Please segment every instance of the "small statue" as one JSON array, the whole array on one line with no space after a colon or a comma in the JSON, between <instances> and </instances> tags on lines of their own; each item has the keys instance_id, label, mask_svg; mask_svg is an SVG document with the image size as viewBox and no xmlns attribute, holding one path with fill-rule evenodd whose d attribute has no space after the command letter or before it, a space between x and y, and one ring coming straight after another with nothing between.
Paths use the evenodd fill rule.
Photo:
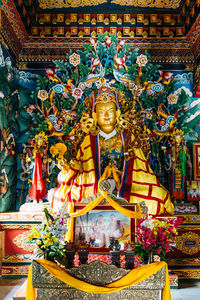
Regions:
<instances>
[{"instance_id":1,"label":"small statue","mask_svg":"<svg viewBox=\"0 0 200 300\"><path fill-rule=\"evenodd\" d=\"M191 165L190 158L190 156L187 148L184 143L183 136L184 138L184 132L185 131L175 128L172 134L173 144L171 150L171 179L172 193L172 197L174 201L180 200L180 201L184 200L184 196L186 185L185 187L186 170L186 166L187 160L190 165Z\"/></svg>"},{"instance_id":2,"label":"small statue","mask_svg":"<svg viewBox=\"0 0 200 300\"><path fill-rule=\"evenodd\" d=\"M33 172L32 183L31 187L29 191L28 197L32 199L38 203L43 201L44 197L48 196L47 195L45 185L45 183L43 179L43 165L46 165L48 161L47 153L48 147L48 138L45 134L44 132L41 132L33 138L34 144L33 154L34 162L34 167Z\"/></svg>"}]
</instances>

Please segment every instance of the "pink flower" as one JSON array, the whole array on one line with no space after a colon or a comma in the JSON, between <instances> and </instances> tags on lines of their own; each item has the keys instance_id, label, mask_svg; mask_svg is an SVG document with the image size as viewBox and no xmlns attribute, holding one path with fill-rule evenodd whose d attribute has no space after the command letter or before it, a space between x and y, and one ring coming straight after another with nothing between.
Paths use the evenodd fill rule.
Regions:
<instances>
[{"instance_id":1,"label":"pink flower","mask_svg":"<svg viewBox=\"0 0 200 300\"><path fill-rule=\"evenodd\" d=\"M106 46L109 47L110 47L110 46L112 43L112 41L110 37L108 37L105 42Z\"/></svg>"},{"instance_id":2,"label":"pink flower","mask_svg":"<svg viewBox=\"0 0 200 300\"><path fill-rule=\"evenodd\" d=\"M96 46L97 44L96 40L92 38L91 37L90 42L92 45L92 46Z\"/></svg>"},{"instance_id":3,"label":"pink flower","mask_svg":"<svg viewBox=\"0 0 200 300\"><path fill-rule=\"evenodd\" d=\"M34 105L30 105L27 109L28 114L29 113L33 113L31 112L37 107Z\"/></svg>"},{"instance_id":4,"label":"pink flower","mask_svg":"<svg viewBox=\"0 0 200 300\"><path fill-rule=\"evenodd\" d=\"M100 59L99 58L95 58L91 57L92 61L92 71L94 71L94 70L100 63Z\"/></svg>"},{"instance_id":5,"label":"pink flower","mask_svg":"<svg viewBox=\"0 0 200 300\"><path fill-rule=\"evenodd\" d=\"M69 56L69 60L70 64L71 64L75 67L80 64L80 55L76 54L78 53L73 53L73 54Z\"/></svg>"},{"instance_id":6,"label":"pink flower","mask_svg":"<svg viewBox=\"0 0 200 300\"><path fill-rule=\"evenodd\" d=\"M140 68L146 65L148 61L147 56L142 54L138 56L136 62Z\"/></svg>"},{"instance_id":7,"label":"pink flower","mask_svg":"<svg viewBox=\"0 0 200 300\"><path fill-rule=\"evenodd\" d=\"M63 96L64 98L68 98L69 96L67 92L63 92Z\"/></svg>"},{"instance_id":8,"label":"pink flower","mask_svg":"<svg viewBox=\"0 0 200 300\"><path fill-rule=\"evenodd\" d=\"M82 97L83 91L79 88L75 88L72 93L72 96L76 99L80 99Z\"/></svg>"},{"instance_id":9,"label":"pink flower","mask_svg":"<svg viewBox=\"0 0 200 300\"><path fill-rule=\"evenodd\" d=\"M115 61L117 64L119 69L121 69L123 66L126 60L126 56L122 57L124 58L116 57L115 56Z\"/></svg>"},{"instance_id":10,"label":"pink flower","mask_svg":"<svg viewBox=\"0 0 200 300\"><path fill-rule=\"evenodd\" d=\"M51 76L55 75L55 74L58 70L58 68L55 69L55 72L53 69L49 68L47 68L46 71L46 75L50 75Z\"/></svg>"},{"instance_id":11,"label":"pink flower","mask_svg":"<svg viewBox=\"0 0 200 300\"><path fill-rule=\"evenodd\" d=\"M119 40L118 45L120 47L121 47L125 44L125 40Z\"/></svg>"},{"instance_id":12,"label":"pink flower","mask_svg":"<svg viewBox=\"0 0 200 300\"><path fill-rule=\"evenodd\" d=\"M86 87L86 83L84 82L80 82L78 86L78 88L79 88L83 91Z\"/></svg>"}]
</instances>

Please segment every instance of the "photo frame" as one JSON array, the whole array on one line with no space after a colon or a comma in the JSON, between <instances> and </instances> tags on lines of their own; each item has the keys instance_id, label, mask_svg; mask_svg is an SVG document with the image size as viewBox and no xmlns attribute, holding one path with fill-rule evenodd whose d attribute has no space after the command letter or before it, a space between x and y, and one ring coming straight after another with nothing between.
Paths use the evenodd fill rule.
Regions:
<instances>
[{"instance_id":1,"label":"photo frame","mask_svg":"<svg viewBox=\"0 0 200 300\"><path fill-rule=\"evenodd\" d=\"M123 250L123 244L128 241L135 242L136 220L122 214L117 211L111 206L108 204L103 205L99 205L89 212L85 214L80 217L75 218L74 227L74 239L76 244L79 245L82 241L86 241L90 246L89 251L93 253L104 253L109 252L110 239L113 238L119 241L121 245L121 250ZM137 204L126 204L121 206L132 211L137 211ZM75 204L75 211L83 209L87 204Z\"/></svg>"},{"instance_id":2,"label":"photo frame","mask_svg":"<svg viewBox=\"0 0 200 300\"><path fill-rule=\"evenodd\" d=\"M193 143L193 164L194 176L194 180L200 180L200 143Z\"/></svg>"}]
</instances>

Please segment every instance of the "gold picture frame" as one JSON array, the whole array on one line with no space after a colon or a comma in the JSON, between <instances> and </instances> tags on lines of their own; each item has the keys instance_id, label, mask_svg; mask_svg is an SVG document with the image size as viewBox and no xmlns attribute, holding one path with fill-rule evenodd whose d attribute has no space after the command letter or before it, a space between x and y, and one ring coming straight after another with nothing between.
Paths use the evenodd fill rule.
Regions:
<instances>
[{"instance_id":1,"label":"gold picture frame","mask_svg":"<svg viewBox=\"0 0 200 300\"><path fill-rule=\"evenodd\" d=\"M193 143L193 168L194 176L194 180L200 180L200 143Z\"/></svg>"}]
</instances>

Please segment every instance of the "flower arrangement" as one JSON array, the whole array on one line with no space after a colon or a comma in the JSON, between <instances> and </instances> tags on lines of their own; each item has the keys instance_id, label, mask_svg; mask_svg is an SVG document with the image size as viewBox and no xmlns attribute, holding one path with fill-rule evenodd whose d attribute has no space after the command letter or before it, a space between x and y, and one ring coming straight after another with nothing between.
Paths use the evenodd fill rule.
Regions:
<instances>
[{"instance_id":1,"label":"flower arrangement","mask_svg":"<svg viewBox=\"0 0 200 300\"><path fill-rule=\"evenodd\" d=\"M162 260L166 260L166 253L172 251L176 245L175 241L178 233L178 226L183 223L182 218L173 218L163 219L157 220L159 219L153 218L150 214L145 218L143 218L138 221L137 230L137 241L135 244L135 253L140 255L140 257L144 260L148 259L152 254L159 255Z\"/></svg>"},{"instance_id":2,"label":"flower arrangement","mask_svg":"<svg viewBox=\"0 0 200 300\"><path fill-rule=\"evenodd\" d=\"M36 242L37 247L35 252L35 257L39 258L40 257L44 256L46 259L54 261L54 260L63 265L67 265L66 248L66 244L64 240L65 235L67 231L67 221L70 216L62 211L55 213L53 211L49 211L45 206L44 211L44 221L40 224L36 226L32 227L31 232L26 242Z\"/></svg>"},{"instance_id":3,"label":"flower arrangement","mask_svg":"<svg viewBox=\"0 0 200 300\"><path fill-rule=\"evenodd\" d=\"M109 240L111 241L110 242L109 249L112 251L120 251L121 247L121 246L118 240L117 240L113 238Z\"/></svg>"},{"instance_id":4,"label":"flower arrangement","mask_svg":"<svg viewBox=\"0 0 200 300\"><path fill-rule=\"evenodd\" d=\"M124 251L133 251L135 249L135 245L133 241L132 243L130 240L124 243Z\"/></svg>"}]
</instances>

